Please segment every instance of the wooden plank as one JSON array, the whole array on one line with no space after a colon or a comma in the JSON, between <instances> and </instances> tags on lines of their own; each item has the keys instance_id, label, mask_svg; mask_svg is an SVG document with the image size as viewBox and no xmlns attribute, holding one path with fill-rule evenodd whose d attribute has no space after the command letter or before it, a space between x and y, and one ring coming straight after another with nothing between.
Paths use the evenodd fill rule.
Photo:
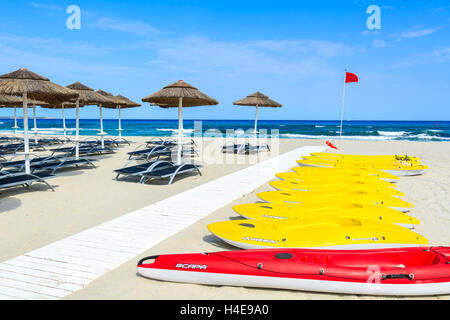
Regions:
<instances>
[{"instance_id":1,"label":"wooden plank","mask_svg":"<svg viewBox=\"0 0 450 320\"><path fill-rule=\"evenodd\" d=\"M7 271L19 274L41 278L53 280L62 283L74 284L82 287L91 281L91 279L77 277L59 274L59 273L45 271L37 270L28 267L19 266L15 265L15 266L7 264L0 264L0 271Z\"/></svg>"},{"instance_id":2,"label":"wooden plank","mask_svg":"<svg viewBox=\"0 0 450 320\"><path fill-rule=\"evenodd\" d=\"M112 266L111 264L107 264L100 262L89 260L85 258L79 258L71 256L67 256L60 253L56 253L52 252L44 251L47 247L43 247L38 251L36 250L32 252L26 254L27 256L50 260L68 263L72 264L72 268L78 265L82 267L89 267L93 270L101 270L104 272L111 270Z\"/></svg>"},{"instance_id":3,"label":"wooden plank","mask_svg":"<svg viewBox=\"0 0 450 320\"><path fill-rule=\"evenodd\" d=\"M71 291L67 290L60 289L48 287L49 286L35 284L6 278L0 277L0 286L4 286L31 292L42 295L55 298L61 298L71 293Z\"/></svg>"},{"instance_id":4,"label":"wooden plank","mask_svg":"<svg viewBox=\"0 0 450 320\"><path fill-rule=\"evenodd\" d=\"M83 285L76 284L72 283L68 283L54 279L44 278L39 276L35 276L23 273L18 273L18 272L2 270L0 268L0 279L4 279L15 280L27 283L39 285L52 288L64 290L72 292L77 290L83 288Z\"/></svg>"},{"instance_id":5,"label":"wooden plank","mask_svg":"<svg viewBox=\"0 0 450 320\"><path fill-rule=\"evenodd\" d=\"M12 287L0 284L0 294L13 297L20 300L55 300L59 299L56 297L45 295L40 293L32 292L34 291L23 290L19 288Z\"/></svg>"},{"instance_id":6,"label":"wooden plank","mask_svg":"<svg viewBox=\"0 0 450 320\"><path fill-rule=\"evenodd\" d=\"M0 269L6 266L14 268L20 268L30 270L30 273L35 271L40 272L49 273L65 277L73 277L77 279L87 280L91 280L97 278L102 274L93 273L77 270L72 270L64 268L60 268L49 265L40 264L32 262L26 262L18 259L16 260L9 260L1 264Z\"/></svg>"},{"instance_id":7,"label":"wooden plank","mask_svg":"<svg viewBox=\"0 0 450 320\"><path fill-rule=\"evenodd\" d=\"M105 269L97 269L91 266L85 266L73 263L74 262L63 262L36 257L25 255L11 259L7 261L3 262L3 264L20 265L26 264L24 265L26 266L30 265L30 268L46 271L47 270L52 271L52 268L59 270L63 274L72 274L79 271L80 275L74 274L81 277L82 273L86 278L99 277L105 273Z\"/></svg>"}]
</instances>

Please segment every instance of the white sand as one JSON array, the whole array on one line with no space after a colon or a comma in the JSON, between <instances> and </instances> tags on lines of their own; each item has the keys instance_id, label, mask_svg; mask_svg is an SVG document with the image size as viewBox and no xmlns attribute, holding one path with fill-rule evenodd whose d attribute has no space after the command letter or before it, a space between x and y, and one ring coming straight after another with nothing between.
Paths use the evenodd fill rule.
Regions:
<instances>
[{"instance_id":1,"label":"white sand","mask_svg":"<svg viewBox=\"0 0 450 320\"><path fill-rule=\"evenodd\" d=\"M58 187L54 193L42 186L34 185L32 189L41 190L32 192L19 189L1 191L0 197L0 225L2 229L0 236L0 262L9 259L125 214L180 192L248 166L248 156L241 155L234 158L244 163L236 164L206 164L202 170L203 176L190 176L179 180L170 186L155 184L140 185L129 181L114 182L112 170L121 167L126 161L126 153L147 139L140 137L130 137L136 145L122 147L116 155L102 157L97 169L85 169L61 171L58 177L49 181ZM230 209L234 204L256 202L256 192L271 190L267 184L257 190L226 206L150 249L71 295L66 299L348 299L363 298L358 296L312 293L250 288L205 286L154 281L136 276L136 263L140 258L155 254L234 250L210 234L206 228L209 223L226 220L237 215ZM422 176L401 178L397 188L407 195L403 198L416 206L409 213L422 222L415 230L428 238L431 245L450 245L450 235L448 231L450 226L450 143L442 142L368 141L343 141L335 143L346 153L371 154L405 154L418 156L431 168ZM301 140L287 139L280 141L279 149L281 153L306 145L325 145L323 140ZM206 147L203 151L211 159L220 160L221 154L210 154ZM276 155L275 151L266 155ZM440 299L450 297L441 295Z\"/></svg>"}]
</instances>

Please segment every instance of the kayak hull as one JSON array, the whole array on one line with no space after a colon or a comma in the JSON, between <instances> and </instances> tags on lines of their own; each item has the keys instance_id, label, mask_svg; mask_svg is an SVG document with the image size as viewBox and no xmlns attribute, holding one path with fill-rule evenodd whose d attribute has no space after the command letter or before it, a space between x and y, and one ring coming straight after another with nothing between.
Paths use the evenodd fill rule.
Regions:
<instances>
[{"instance_id":1,"label":"kayak hull","mask_svg":"<svg viewBox=\"0 0 450 320\"><path fill-rule=\"evenodd\" d=\"M269 185L275 189L281 191L298 191L311 192L308 194L321 193L325 193L329 194L336 193L369 192L386 195L387 196L406 196L403 192L397 190L391 187L375 186L361 186L343 185L334 187L326 185L306 186L302 186L301 181L290 181L278 180L269 182Z\"/></svg>"},{"instance_id":2,"label":"kayak hull","mask_svg":"<svg viewBox=\"0 0 450 320\"><path fill-rule=\"evenodd\" d=\"M299 221L291 220L272 220L268 219L236 220L223 221L209 224L207 228L213 235L236 247L244 249L269 248L301 248L305 249L322 248L341 250L353 250L428 245L428 240L419 234L401 226L395 224L361 218L329 216L330 217L304 219Z\"/></svg>"},{"instance_id":3,"label":"kayak hull","mask_svg":"<svg viewBox=\"0 0 450 320\"><path fill-rule=\"evenodd\" d=\"M428 167L424 165L406 166L403 167L395 165L392 166L379 164L380 165L374 165L370 164L358 166L354 164L348 164L342 163L338 164L329 162L323 162L307 160L298 160L297 162L300 166L307 167L330 168L351 168L358 169L356 168L376 169L384 171L384 172L398 176L402 176L417 175L423 174L424 170L428 168Z\"/></svg>"},{"instance_id":4,"label":"kayak hull","mask_svg":"<svg viewBox=\"0 0 450 320\"><path fill-rule=\"evenodd\" d=\"M393 170L381 169L385 172L398 176L411 176L422 175L424 172L424 170Z\"/></svg>"},{"instance_id":5,"label":"kayak hull","mask_svg":"<svg viewBox=\"0 0 450 320\"><path fill-rule=\"evenodd\" d=\"M305 195L305 192L299 191L269 191L267 192L261 192L257 194L260 199L270 203L299 204L318 205L323 206L334 203L338 204L348 202L347 198L351 198L351 202L369 205L376 205L382 207L386 207L403 212L408 212L413 205L396 197L391 196L373 195L368 196L336 195L325 195L316 197Z\"/></svg>"},{"instance_id":6,"label":"kayak hull","mask_svg":"<svg viewBox=\"0 0 450 320\"><path fill-rule=\"evenodd\" d=\"M283 220L287 220L300 221L313 218L320 219L326 219L331 216L354 218L363 218L392 223L411 229L413 229L415 225L420 224L419 220L406 214L393 209L367 206L362 208L358 208L349 206L345 208L333 207L318 208L314 207L306 207L301 205L287 204L252 203L233 206L233 210L242 217L248 219L269 219L274 221Z\"/></svg>"},{"instance_id":7,"label":"kayak hull","mask_svg":"<svg viewBox=\"0 0 450 320\"><path fill-rule=\"evenodd\" d=\"M138 274L146 278L163 281L209 285L266 288L334 293L394 296L417 296L450 294L450 265L445 263L448 259L448 248L408 247L391 249L348 251L323 250L285 249L254 250L188 254L175 254L146 257L137 264ZM146 263L150 258L152 262Z\"/></svg>"},{"instance_id":8,"label":"kayak hull","mask_svg":"<svg viewBox=\"0 0 450 320\"><path fill-rule=\"evenodd\" d=\"M287 246L285 247L281 246L277 246L277 248L285 248L308 249L315 249L320 250L324 249L331 250L360 250L383 249L399 248L414 247L420 247L420 244L415 245L410 243L364 243L362 244L357 244L345 245L339 244L335 245L319 246L316 247L312 246ZM260 245L252 243L231 240L217 235L214 236L229 244L237 248L248 250L262 249L266 249L269 247L266 245Z\"/></svg>"}]
</instances>

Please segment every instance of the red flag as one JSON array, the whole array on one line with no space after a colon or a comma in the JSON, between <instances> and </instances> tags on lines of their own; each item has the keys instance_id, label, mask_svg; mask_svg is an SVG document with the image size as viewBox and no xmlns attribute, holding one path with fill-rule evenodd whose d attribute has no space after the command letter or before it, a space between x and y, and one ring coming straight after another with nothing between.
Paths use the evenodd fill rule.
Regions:
<instances>
[{"instance_id":1,"label":"red flag","mask_svg":"<svg viewBox=\"0 0 450 320\"><path fill-rule=\"evenodd\" d=\"M330 142L331 141L326 141L326 144L331 148L333 148L337 150L339 149Z\"/></svg>"},{"instance_id":2,"label":"red flag","mask_svg":"<svg viewBox=\"0 0 450 320\"><path fill-rule=\"evenodd\" d=\"M346 76L345 83L356 82L358 82L358 79L357 75L352 73L346 72Z\"/></svg>"}]
</instances>

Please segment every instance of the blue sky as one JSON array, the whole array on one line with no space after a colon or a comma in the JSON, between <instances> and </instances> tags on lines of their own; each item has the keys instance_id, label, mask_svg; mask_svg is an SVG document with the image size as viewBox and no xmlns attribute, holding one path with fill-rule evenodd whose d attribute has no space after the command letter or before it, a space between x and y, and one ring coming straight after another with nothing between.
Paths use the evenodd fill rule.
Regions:
<instances>
[{"instance_id":1,"label":"blue sky","mask_svg":"<svg viewBox=\"0 0 450 320\"><path fill-rule=\"evenodd\" d=\"M0 13L0 75L24 66L64 86L79 81L93 88L124 95L136 101L181 78L219 101L219 106L185 109L185 119L254 119L254 108L233 106L232 102L259 90L284 105L281 109L266 108L259 113L259 119L324 120L339 119L342 93L344 68L357 74L361 82L347 85L345 119L360 120L450 120L450 5L448 1L252 1L191 1L151 0L127 2L123 1L3 1ZM123 118L176 119L178 112L144 105L140 108L124 110ZM70 30L66 27L67 9L72 4L81 8L81 30ZM381 9L381 30L369 30L365 23L370 16L366 11L369 5L378 5ZM98 107L90 106L81 111L81 118L98 118ZM54 111L39 109L38 116L61 116ZM105 110L104 118L117 118L115 110ZM0 110L0 116L12 115L12 110ZM70 110L67 116L75 117Z\"/></svg>"}]
</instances>

